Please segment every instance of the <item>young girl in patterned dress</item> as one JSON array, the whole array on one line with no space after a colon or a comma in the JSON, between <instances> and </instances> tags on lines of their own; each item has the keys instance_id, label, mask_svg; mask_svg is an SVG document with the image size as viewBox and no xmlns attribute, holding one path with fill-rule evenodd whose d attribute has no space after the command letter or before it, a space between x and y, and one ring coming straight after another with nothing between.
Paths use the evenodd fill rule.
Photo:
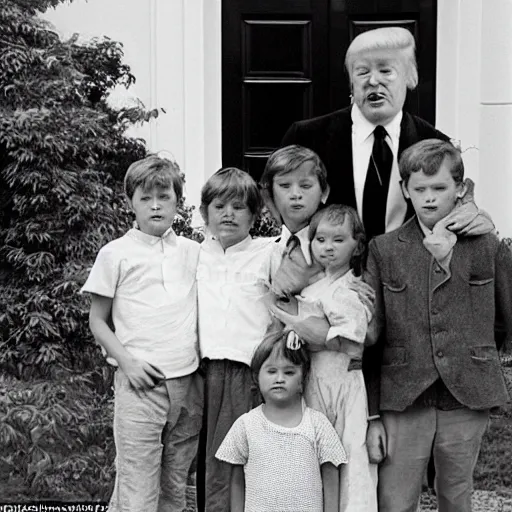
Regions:
<instances>
[{"instance_id":1,"label":"young girl in patterned dress","mask_svg":"<svg viewBox=\"0 0 512 512\"><path fill-rule=\"evenodd\" d=\"M264 401L262 405L243 415L235 421L216 454L217 458L232 465L231 484L231 512L252 512L264 510L268 512L298 511L305 512L338 512L339 482L338 466L346 461L345 453L337 433L324 415L306 406L302 397L310 365L308 352L293 331L280 331L269 334L254 353L251 368ZM296 349L289 348L291 340Z\"/></svg>"}]
</instances>

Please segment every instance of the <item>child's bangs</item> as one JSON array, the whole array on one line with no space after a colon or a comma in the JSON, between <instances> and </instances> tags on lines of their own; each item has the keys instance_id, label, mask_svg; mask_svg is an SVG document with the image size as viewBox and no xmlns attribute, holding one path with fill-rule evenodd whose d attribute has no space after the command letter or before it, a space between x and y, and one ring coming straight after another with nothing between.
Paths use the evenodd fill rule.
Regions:
<instances>
[{"instance_id":1,"label":"child's bangs","mask_svg":"<svg viewBox=\"0 0 512 512\"><path fill-rule=\"evenodd\" d=\"M286 341L286 337L283 337L279 342L275 344L269 357L273 357L277 358L281 357L285 359L295 365L301 367L302 370L304 366L304 359L301 350L296 350L288 348Z\"/></svg>"},{"instance_id":2,"label":"child's bangs","mask_svg":"<svg viewBox=\"0 0 512 512\"><path fill-rule=\"evenodd\" d=\"M156 188L161 189L166 189L172 187L174 188L174 181L169 173L159 173L151 172L146 175L141 177L140 186L144 192L148 192Z\"/></svg>"},{"instance_id":3,"label":"child's bangs","mask_svg":"<svg viewBox=\"0 0 512 512\"><path fill-rule=\"evenodd\" d=\"M247 205L248 201L248 191L246 187L239 183L225 183L220 186L218 190L214 195L216 197L220 200L224 202L235 200L239 201Z\"/></svg>"}]
</instances>

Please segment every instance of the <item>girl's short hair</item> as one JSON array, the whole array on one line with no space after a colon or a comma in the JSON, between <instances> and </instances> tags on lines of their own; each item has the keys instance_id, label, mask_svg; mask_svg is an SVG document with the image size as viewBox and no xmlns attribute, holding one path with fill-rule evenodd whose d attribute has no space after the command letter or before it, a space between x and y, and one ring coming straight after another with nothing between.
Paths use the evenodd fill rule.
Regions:
<instances>
[{"instance_id":1,"label":"girl's short hair","mask_svg":"<svg viewBox=\"0 0 512 512\"><path fill-rule=\"evenodd\" d=\"M345 66L348 72L351 84L352 80L353 64L358 55L365 52L382 49L395 50L401 58L405 68L407 89L414 89L418 83L418 74L415 53L415 42L414 37L410 31L402 27L395 27L384 27L363 32L353 39L347 51L345 59Z\"/></svg>"},{"instance_id":2,"label":"girl's short hair","mask_svg":"<svg viewBox=\"0 0 512 512\"><path fill-rule=\"evenodd\" d=\"M300 347L295 350L287 347L287 338L291 330L279 328L266 334L265 338L256 349L252 357L251 364L252 375L254 383L258 386L258 378L261 368L265 362L275 351L276 355L281 355L293 364L301 367L302 371L302 381L304 389L310 369L310 355L303 341Z\"/></svg>"},{"instance_id":3,"label":"girl's short hair","mask_svg":"<svg viewBox=\"0 0 512 512\"><path fill-rule=\"evenodd\" d=\"M161 158L155 155L151 155L131 164L126 172L124 180L124 190L127 197L131 200L137 188L141 187L143 191L148 191L156 187L164 189L172 186L179 203L183 198L184 179L177 163L165 158Z\"/></svg>"},{"instance_id":4,"label":"girl's short hair","mask_svg":"<svg viewBox=\"0 0 512 512\"><path fill-rule=\"evenodd\" d=\"M358 242L350 260L350 266L356 276L360 276L365 270L367 249L366 236L363 224L356 210L350 206L335 204L326 207L316 212L310 222L308 235L310 242L314 239L318 226L321 221L325 221L332 225L341 225L348 219L350 226L353 239Z\"/></svg>"},{"instance_id":5,"label":"girl's short hair","mask_svg":"<svg viewBox=\"0 0 512 512\"><path fill-rule=\"evenodd\" d=\"M313 163L313 169L318 179L322 192L326 191L328 186L327 173L325 166L319 156L311 149L298 145L290 145L279 149L272 153L268 159L260 180L260 185L268 194L271 200L273 200L273 183L275 176L286 174L295 170L303 164L310 161Z\"/></svg>"},{"instance_id":6,"label":"girl's short hair","mask_svg":"<svg viewBox=\"0 0 512 512\"><path fill-rule=\"evenodd\" d=\"M450 164L450 172L454 180L457 184L462 183L464 178L464 165L462 159L460 150L455 147L451 142L438 139L425 139L407 148L402 154L399 159L399 170L401 178L405 186L407 186L412 173L421 171L428 176L432 176L436 174L443 163L447 158Z\"/></svg>"},{"instance_id":7,"label":"girl's short hair","mask_svg":"<svg viewBox=\"0 0 512 512\"><path fill-rule=\"evenodd\" d=\"M251 176L246 172L234 167L227 167L219 170L209 178L202 188L201 195L201 199L200 212L205 222L208 223L208 207L213 200L220 197L224 200L239 199L245 203L253 215L256 216L260 214L263 204L260 192L257 184Z\"/></svg>"}]
</instances>

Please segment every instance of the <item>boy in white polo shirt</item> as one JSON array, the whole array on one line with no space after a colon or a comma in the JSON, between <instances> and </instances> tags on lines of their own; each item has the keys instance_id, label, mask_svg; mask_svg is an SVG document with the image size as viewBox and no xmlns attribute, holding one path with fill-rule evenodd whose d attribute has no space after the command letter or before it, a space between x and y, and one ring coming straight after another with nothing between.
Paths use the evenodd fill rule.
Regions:
<instances>
[{"instance_id":1,"label":"boy in white polo shirt","mask_svg":"<svg viewBox=\"0 0 512 512\"><path fill-rule=\"evenodd\" d=\"M123 236L109 243L101 249L82 291L91 293L90 327L95 338L107 354L107 361L118 367L115 377L114 435L116 447L116 482L109 506L110 511L137 512L171 512L184 510L186 482L191 463L196 453L198 436L201 424L203 400L203 383L196 371L198 366L196 269L199 255L199 244L175 234L171 228L183 191L183 180L177 166L169 160L151 156L130 165L125 177L125 191L138 225Z\"/></svg>"}]
</instances>

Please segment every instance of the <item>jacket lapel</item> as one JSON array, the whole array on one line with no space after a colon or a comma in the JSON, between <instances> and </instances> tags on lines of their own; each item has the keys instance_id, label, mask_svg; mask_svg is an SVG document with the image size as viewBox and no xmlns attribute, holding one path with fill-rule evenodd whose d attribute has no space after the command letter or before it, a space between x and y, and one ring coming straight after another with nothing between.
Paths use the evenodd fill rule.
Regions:
<instances>
[{"instance_id":1,"label":"jacket lapel","mask_svg":"<svg viewBox=\"0 0 512 512\"><path fill-rule=\"evenodd\" d=\"M326 141L326 152L331 164L326 164L328 168L335 170L335 179L331 181L331 186L337 188L333 196L340 199L340 202L355 207L356 203L354 184L352 157L352 130L351 107L339 110L337 116L333 117Z\"/></svg>"},{"instance_id":2,"label":"jacket lapel","mask_svg":"<svg viewBox=\"0 0 512 512\"><path fill-rule=\"evenodd\" d=\"M398 153L398 158L400 157L403 151L418 141L418 135L417 131L416 126L411 115L403 110L403 114L401 123L399 144ZM407 220L413 217L415 213L410 200L406 200L407 204L407 209L406 213L405 220Z\"/></svg>"}]
</instances>

